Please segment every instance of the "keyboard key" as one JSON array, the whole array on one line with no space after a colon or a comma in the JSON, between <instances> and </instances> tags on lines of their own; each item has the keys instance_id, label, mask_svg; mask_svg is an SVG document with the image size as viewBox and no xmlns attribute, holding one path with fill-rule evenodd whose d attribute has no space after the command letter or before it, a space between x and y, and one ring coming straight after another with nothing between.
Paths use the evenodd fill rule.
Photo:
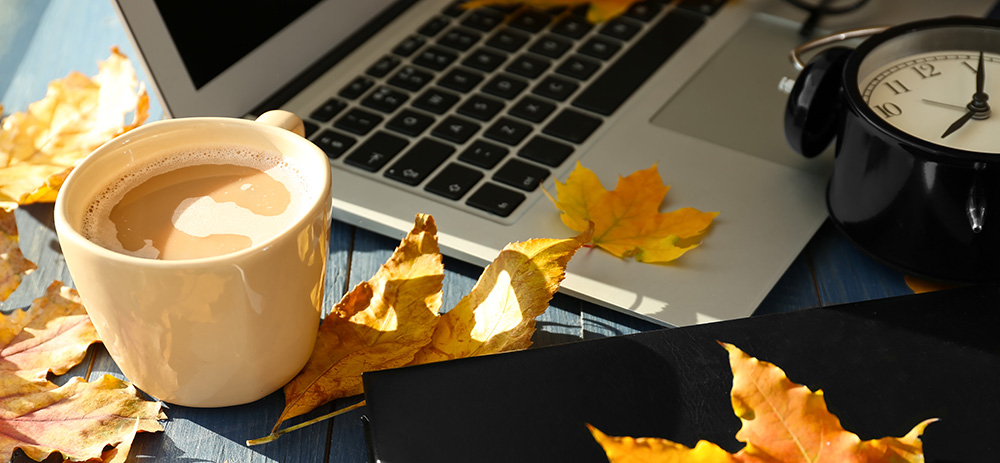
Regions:
<instances>
[{"instance_id":1,"label":"keyboard key","mask_svg":"<svg viewBox=\"0 0 1000 463\"><path fill-rule=\"evenodd\" d=\"M605 115L610 115L693 34L701 27L705 20L703 16L682 10L674 10L660 20L626 52L577 96L573 102L574 106Z\"/></svg>"},{"instance_id":2,"label":"keyboard key","mask_svg":"<svg viewBox=\"0 0 1000 463\"><path fill-rule=\"evenodd\" d=\"M370 88L374 85L374 81L366 77L358 77L338 92L341 97L349 99L355 99L361 96Z\"/></svg>"},{"instance_id":3,"label":"keyboard key","mask_svg":"<svg viewBox=\"0 0 1000 463\"><path fill-rule=\"evenodd\" d=\"M433 74L423 71L411 66L406 66L389 80L389 83L401 88L412 91L417 91L433 79Z\"/></svg>"},{"instance_id":4,"label":"keyboard key","mask_svg":"<svg viewBox=\"0 0 1000 463\"><path fill-rule=\"evenodd\" d=\"M561 165L563 161L573 153L574 149L572 146L543 137L537 136L531 139L519 150L518 155L525 158L550 166L555 167Z\"/></svg>"},{"instance_id":5,"label":"keyboard key","mask_svg":"<svg viewBox=\"0 0 1000 463\"><path fill-rule=\"evenodd\" d=\"M593 25L586 20L577 16L569 15L560 20L552 29L552 32L573 39L579 39L592 29Z\"/></svg>"},{"instance_id":6,"label":"keyboard key","mask_svg":"<svg viewBox=\"0 0 1000 463\"><path fill-rule=\"evenodd\" d=\"M540 82L533 88L532 93L550 98L557 101L564 101L580 86L574 82L563 78L553 76L548 76Z\"/></svg>"},{"instance_id":7,"label":"keyboard key","mask_svg":"<svg viewBox=\"0 0 1000 463\"><path fill-rule=\"evenodd\" d=\"M335 122L334 126L353 133L361 135L365 135L381 122L383 118L376 114L355 108L350 110L343 116Z\"/></svg>"},{"instance_id":8,"label":"keyboard key","mask_svg":"<svg viewBox=\"0 0 1000 463\"><path fill-rule=\"evenodd\" d=\"M455 151L454 147L428 139L422 139L410 149L396 162L385 171L385 176L409 185L417 185L425 179Z\"/></svg>"},{"instance_id":9,"label":"keyboard key","mask_svg":"<svg viewBox=\"0 0 1000 463\"><path fill-rule=\"evenodd\" d=\"M656 3L647 1L648 2L634 3L623 15L643 22L647 22L655 18L656 15L661 11L662 7L661 5Z\"/></svg>"},{"instance_id":10,"label":"keyboard key","mask_svg":"<svg viewBox=\"0 0 1000 463\"><path fill-rule=\"evenodd\" d=\"M441 78L438 82L439 85L464 93L471 91L477 85L485 78L480 74L460 68L454 68Z\"/></svg>"},{"instance_id":11,"label":"keyboard key","mask_svg":"<svg viewBox=\"0 0 1000 463\"><path fill-rule=\"evenodd\" d=\"M490 31L503 22L505 14L497 10L480 8L472 11L467 17L462 20L462 25L481 31L486 32Z\"/></svg>"},{"instance_id":12,"label":"keyboard key","mask_svg":"<svg viewBox=\"0 0 1000 463\"><path fill-rule=\"evenodd\" d=\"M366 74L378 78L383 77L386 75L400 63L400 59L394 56L385 56L371 66L366 70Z\"/></svg>"},{"instance_id":13,"label":"keyboard key","mask_svg":"<svg viewBox=\"0 0 1000 463\"><path fill-rule=\"evenodd\" d=\"M713 15L719 8L725 4L727 0L680 0L678 7L706 15Z\"/></svg>"},{"instance_id":14,"label":"keyboard key","mask_svg":"<svg viewBox=\"0 0 1000 463\"><path fill-rule=\"evenodd\" d=\"M599 37L593 37L579 47L578 52L590 56L603 60L607 60L620 50L621 45L611 40Z\"/></svg>"},{"instance_id":15,"label":"keyboard key","mask_svg":"<svg viewBox=\"0 0 1000 463\"><path fill-rule=\"evenodd\" d=\"M509 152L507 148L482 140L476 140L459 155L459 160L486 169L491 169L497 165Z\"/></svg>"},{"instance_id":16,"label":"keyboard key","mask_svg":"<svg viewBox=\"0 0 1000 463\"><path fill-rule=\"evenodd\" d=\"M386 86L382 86L372 93L362 101L362 105L380 111L388 113L393 112L408 99L408 95Z\"/></svg>"},{"instance_id":17,"label":"keyboard key","mask_svg":"<svg viewBox=\"0 0 1000 463\"><path fill-rule=\"evenodd\" d=\"M489 121L500 111L505 107L504 103L500 101L480 95L474 95L467 100L458 108L457 112L463 115L484 121Z\"/></svg>"},{"instance_id":18,"label":"keyboard key","mask_svg":"<svg viewBox=\"0 0 1000 463\"><path fill-rule=\"evenodd\" d=\"M448 16L454 17L458 17L462 15L465 11L465 9L461 7L461 4L466 2L468 0L457 0L449 5L441 12Z\"/></svg>"},{"instance_id":19,"label":"keyboard key","mask_svg":"<svg viewBox=\"0 0 1000 463\"><path fill-rule=\"evenodd\" d=\"M380 169L401 151L408 143L405 139L391 135L386 132L377 132L354 150L345 158L344 163L372 172L378 171Z\"/></svg>"},{"instance_id":20,"label":"keyboard key","mask_svg":"<svg viewBox=\"0 0 1000 463\"><path fill-rule=\"evenodd\" d=\"M508 52L515 52L530 40L529 35L510 28L505 28L492 36L486 43L488 46Z\"/></svg>"},{"instance_id":21,"label":"keyboard key","mask_svg":"<svg viewBox=\"0 0 1000 463\"><path fill-rule=\"evenodd\" d=\"M424 50L413 60L414 64L438 71L444 69L457 59L458 55L442 48L432 46Z\"/></svg>"},{"instance_id":22,"label":"keyboard key","mask_svg":"<svg viewBox=\"0 0 1000 463\"><path fill-rule=\"evenodd\" d=\"M411 36L403 41L391 51L395 54L404 57L409 57L425 44L425 39L418 36Z\"/></svg>"},{"instance_id":23,"label":"keyboard key","mask_svg":"<svg viewBox=\"0 0 1000 463\"><path fill-rule=\"evenodd\" d=\"M449 164L439 173L425 186L425 190L452 200L458 200L474 187L484 176L482 172L454 163Z\"/></svg>"},{"instance_id":24,"label":"keyboard key","mask_svg":"<svg viewBox=\"0 0 1000 463\"><path fill-rule=\"evenodd\" d=\"M601 29L599 33L603 35L625 41L629 40L637 34L641 30L641 26L629 20L621 18L617 18L606 23Z\"/></svg>"},{"instance_id":25,"label":"keyboard key","mask_svg":"<svg viewBox=\"0 0 1000 463\"><path fill-rule=\"evenodd\" d=\"M346 103L340 100L332 98L328 100L321 106L312 112L309 117L320 122L327 122L342 111L347 105Z\"/></svg>"},{"instance_id":26,"label":"keyboard key","mask_svg":"<svg viewBox=\"0 0 1000 463\"><path fill-rule=\"evenodd\" d=\"M429 37L434 37L450 24L450 20L447 18L438 16L431 19L421 27L418 31L419 34Z\"/></svg>"},{"instance_id":27,"label":"keyboard key","mask_svg":"<svg viewBox=\"0 0 1000 463\"><path fill-rule=\"evenodd\" d=\"M453 116L449 116L438 124L432 131L433 135L458 144L463 144L482 127L477 123Z\"/></svg>"},{"instance_id":28,"label":"keyboard key","mask_svg":"<svg viewBox=\"0 0 1000 463\"><path fill-rule=\"evenodd\" d=\"M549 14L538 10L528 9L523 11L509 22L510 26L532 33L538 32L545 28L554 17Z\"/></svg>"},{"instance_id":29,"label":"keyboard key","mask_svg":"<svg viewBox=\"0 0 1000 463\"><path fill-rule=\"evenodd\" d=\"M551 65L551 61L533 55L525 54L516 58L506 69L506 71L530 78L535 78L542 74Z\"/></svg>"},{"instance_id":30,"label":"keyboard key","mask_svg":"<svg viewBox=\"0 0 1000 463\"><path fill-rule=\"evenodd\" d=\"M437 114L443 114L449 110L452 106L458 102L459 96L438 88L430 88L414 101L413 106Z\"/></svg>"},{"instance_id":31,"label":"keyboard key","mask_svg":"<svg viewBox=\"0 0 1000 463\"><path fill-rule=\"evenodd\" d=\"M521 123L509 118L503 117L497 121L485 132L485 136L494 140L511 145L517 145L532 131L532 127L526 124Z\"/></svg>"},{"instance_id":32,"label":"keyboard key","mask_svg":"<svg viewBox=\"0 0 1000 463\"><path fill-rule=\"evenodd\" d=\"M571 109L564 109L543 129L543 133L575 143L582 143L595 130L601 125L602 120Z\"/></svg>"},{"instance_id":33,"label":"keyboard key","mask_svg":"<svg viewBox=\"0 0 1000 463\"><path fill-rule=\"evenodd\" d=\"M329 158L335 159L340 156L356 143L356 139L352 137L335 132L331 130L325 130L312 141L326 153Z\"/></svg>"},{"instance_id":34,"label":"keyboard key","mask_svg":"<svg viewBox=\"0 0 1000 463\"><path fill-rule=\"evenodd\" d=\"M543 121L550 114L555 110L556 105L552 103L530 96L525 96L508 112L512 115L535 123Z\"/></svg>"},{"instance_id":35,"label":"keyboard key","mask_svg":"<svg viewBox=\"0 0 1000 463\"><path fill-rule=\"evenodd\" d=\"M573 44L571 41L564 39L552 34L548 34L535 41L529 49L529 51L554 59L561 57L565 52L571 48Z\"/></svg>"},{"instance_id":36,"label":"keyboard key","mask_svg":"<svg viewBox=\"0 0 1000 463\"><path fill-rule=\"evenodd\" d=\"M304 134L306 138L310 137L317 131L319 127L318 125L307 120L303 120L304 128Z\"/></svg>"},{"instance_id":37,"label":"keyboard key","mask_svg":"<svg viewBox=\"0 0 1000 463\"><path fill-rule=\"evenodd\" d=\"M469 197L465 204L502 217L507 217L524 201L525 197L523 194L492 183L485 183Z\"/></svg>"},{"instance_id":38,"label":"keyboard key","mask_svg":"<svg viewBox=\"0 0 1000 463\"><path fill-rule=\"evenodd\" d=\"M494 52L484 48L480 48L466 58L462 62L463 65L487 72L495 71L508 57L498 52Z\"/></svg>"},{"instance_id":39,"label":"keyboard key","mask_svg":"<svg viewBox=\"0 0 1000 463\"><path fill-rule=\"evenodd\" d=\"M387 123L386 127L392 130L411 136L418 136L430 126L434 122L434 118L408 109L402 111Z\"/></svg>"},{"instance_id":40,"label":"keyboard key","mask_svg":"<svg viewBox=\"0 0 1000 463\"><path fill-rule=\"evenodd\" d=\"M511 159L506 163L494 174L492 178L497 181L529 192L537 189L541 182L547 178L549 174L549 170L515 159Z\"/></svg>"},{"instance_id":41,"label":"keyboard key","mask_svg":"<svg viewBox=\"0 0 1000 463\"><path fill-rule=\"evenodd\" d=\"M493 77L481 90L485 92L505 99L512 99L522 92L529 84L525 81L514 77L501 74Z\"/></svg>"},{"instance_id":42,"label":"keyboard key","mask_svg":"<svg viewBox=\"0 0 1000 463\"><path fill-rule=\"evenodd\" d=\"M461 51L465 51L472 47L477 42L482 38L481 34L461 28L453 28L446 33L438 42L441 45Z\"/></svg>"},{"instance_id":43,"label":"keyboard key","mask_svg":"<svg viewBox=\"0 0 1000 463\"><path fill-rule=\"evenodd\" d=\"M572 55L562 62L556 70L557 73L580 80L585 80L590 78L600 67L599 62L594 61L579 55Z\"/></svg>"}]
</instances>

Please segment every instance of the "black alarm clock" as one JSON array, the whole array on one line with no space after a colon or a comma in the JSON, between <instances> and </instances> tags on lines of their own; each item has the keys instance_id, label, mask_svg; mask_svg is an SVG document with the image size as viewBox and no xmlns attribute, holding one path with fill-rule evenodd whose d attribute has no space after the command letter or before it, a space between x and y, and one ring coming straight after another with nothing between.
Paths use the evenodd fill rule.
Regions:
<instances>
[{"instance_id":1,"label":"black alarm clock","mask_svg":"<svg viewBox=\"0 0 1000 463\"><path fill-rule=\"evenodd\" d=\"M858 35L873 34L855 48L835 47L822 51L803 68L790 93L785 116L785 133L790 145L805 156L814 156L825 150L835 137L835 159L827 193L827 204L832 222L857 246L874 257L911 275L943 281L975 283L1000 279L1000 113L993 114L991 104L1000 105L1000 21L962 17L949 17L836 35L812 41L793 52L793 61L807 48Z\"/></svg>"}]
</instances>

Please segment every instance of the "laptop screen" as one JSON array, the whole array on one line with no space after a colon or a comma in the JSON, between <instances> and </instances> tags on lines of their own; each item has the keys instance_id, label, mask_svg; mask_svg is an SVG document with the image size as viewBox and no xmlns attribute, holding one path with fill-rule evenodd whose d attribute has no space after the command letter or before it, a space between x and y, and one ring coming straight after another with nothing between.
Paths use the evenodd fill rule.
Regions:
<instances>
[{"instance_id":1,"label":"laptop screen","mask_svg":"<svg viewBox=\"0 0 1000 463\"><path fill-rule=\"evenodd\" d=\"M197 0L156 0L155 4L178 51L195 88L199 89L311 8L321 0L285 0L278 2L271 0L217 0L208 2Z\"/></svg>"},{"instance_id":2,"label":"laptop screen","mask_svg":"<svg viewBox=\"0 0 1000 463\"><path fill-rule=\"evenodd\" d=\"M140 56L157 96L167 117L218 115L242 117L353 36L357 32L400 4L407 3L400 0L211 0L113 0Z\"/></svg>"}]
</instances>

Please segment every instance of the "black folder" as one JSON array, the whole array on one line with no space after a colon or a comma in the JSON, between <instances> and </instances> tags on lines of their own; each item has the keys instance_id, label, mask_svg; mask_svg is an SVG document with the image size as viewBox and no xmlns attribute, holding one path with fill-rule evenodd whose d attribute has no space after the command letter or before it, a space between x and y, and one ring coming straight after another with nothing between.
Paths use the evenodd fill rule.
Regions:
<instances>
[{"instance_id":1,"label":"black folder","mask_svg":"<svg viewBox=\"0 0 1000 463\"><path fill-rule=\"evenodd\" d=\"M363 375L367 404L365 417L372 462L607 462L606 456L584 426L588 422L609 435L664 438L693 447L698 440L709 440L734 453L744 446L733 437L741 426L730 402L732 379L727 353L716 341L731 342L751 355L780 366L792 381L823 391L830 411L839 417L844 428L859 435L863 440L902 435L927 418L940 418L926 429L923 438L926 462L1000 462L1000 334L1000 285L987 285L678 328L369 373Z\"/></svg>"}]
</instances>

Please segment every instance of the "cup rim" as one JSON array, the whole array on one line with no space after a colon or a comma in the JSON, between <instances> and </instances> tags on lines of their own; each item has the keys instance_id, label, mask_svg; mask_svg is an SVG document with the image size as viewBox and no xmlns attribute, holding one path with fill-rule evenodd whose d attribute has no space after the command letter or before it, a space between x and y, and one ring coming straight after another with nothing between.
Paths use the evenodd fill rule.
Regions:
<instances>
[{"instance_id":1,"label":"cup rim","mask_svg":"<svg viewBox=\"0 0 1000 463\"><path fill-rule=\"evenodd\" d=\"M308 221L312 221L321 208L331 209L331 189L332 175L326 154L311 141L288 130L247 119L210 116L212 117L189 117L160 120L148 123L117 136L95 149L74 167L62 184L54 205L54 223L59 240L70 239L86 250L103 258L124 263L140 263L146 267L168 268L216 265L228 261L241 259L248 255L267 250L274 242L286 234L280 233L244 249L213 256L183 259L154 259L123 254L104 247L87 239L68 219L67 202L63 193L66 185L72 185L79 172L100 157L103 152L123 146L138 138L148 137L177 126L203 124L239 126L267 132L313 152L325 167L320 170L324 186L310 206L287 228L298 229Z\"/></svg>"}]
</instances>

